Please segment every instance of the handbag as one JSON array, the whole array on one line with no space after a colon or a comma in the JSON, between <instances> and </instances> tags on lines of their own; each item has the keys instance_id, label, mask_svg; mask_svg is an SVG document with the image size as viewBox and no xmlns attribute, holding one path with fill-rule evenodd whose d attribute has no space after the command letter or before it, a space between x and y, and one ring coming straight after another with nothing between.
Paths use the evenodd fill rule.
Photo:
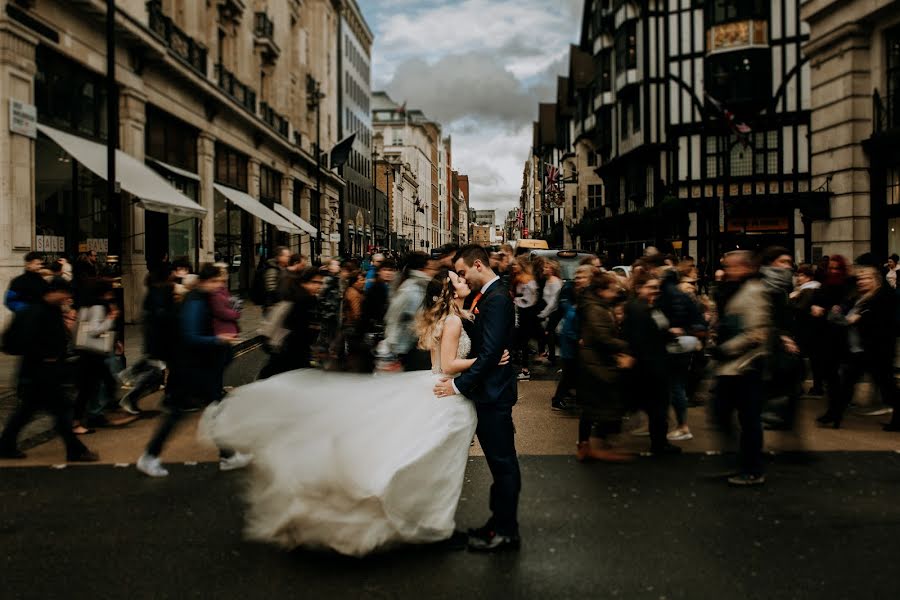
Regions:
<instances>
[{"instance_id":1,"label":"handbag","mask_svg":"<svg viewBox=\"0 0 900 600\"><path fill-rule=\"evenodd\" d=\"M109 331L96 335L91 334L90 308L80 308L78 315L78 319L74 344L75 350L107 355L112 353L114 347L115 337L115 332Z\"/></svg>"},{"instance_id":2,"label":"handbag","mask_svg":"<svg viewBox=\"0 0 900 600\"><path fill-rule=\"evenodd\" d=\"M673 340L667 344L666 349L669 354L677 354L692 353L701 349L702 345L697 337L684 335L685 336L678 336Z\"/></svg>"}]
</instances>

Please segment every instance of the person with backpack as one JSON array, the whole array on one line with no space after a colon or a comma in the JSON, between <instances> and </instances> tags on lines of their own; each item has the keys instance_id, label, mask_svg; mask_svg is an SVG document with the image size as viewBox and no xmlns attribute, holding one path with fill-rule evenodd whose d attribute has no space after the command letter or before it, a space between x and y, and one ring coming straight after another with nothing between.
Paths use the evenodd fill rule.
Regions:
<instances>
[{"instance_id":1,"label":"person with backpack","mask_svg":"<svg viewBox=\"0 0 900 600\"><path fill-rule=\"evenodd\" d=\"M324 275L315 268L309 268L284 280L283 297L286 303L290 303L281 322L272 324L283 330L283 338L276 344L271 342L271 354L269 360L260 372L257 379L262 380L281 373L304 368L310 368L312 349L318 335L316 313L317 299L323 283Z\"/></svg>"},{"instance_id":2,"label":"person with backpack","mask_svg":"<svg viewBox=\"0 0 900 600\"><path fill-rule=\"evenodd\" d=\"M255 275L250 297L256 305L263 306L264 312L279 302L281 283L291 260L291 253L289 249L283 246L277 246L273 252L273 257L261 263Z\"/></svg>"},{"instance_id":3,"label":"person with backpack","mask_svg":"<svg viewBox=\"0 0 900 600\"><path fill-rule=\"evenodd\" d=\"M70 337L63 318L63 312L72 302L71 285L62 278L54 278L44 289L40 298L18 313L8 331L4 335L4 347L7 352L21 355L22 359L18 374L17 393L20 401L17 409L9 419L0 437L0 458L21 459L27 456L17 448L18 435L39 410L45 410L53 414L57 431L65 445L67 462L96 462L100 457L81 442L73 431L71 408L66 399L62 385L68 378L66 360Z\"/></svg>"}]
</instances>

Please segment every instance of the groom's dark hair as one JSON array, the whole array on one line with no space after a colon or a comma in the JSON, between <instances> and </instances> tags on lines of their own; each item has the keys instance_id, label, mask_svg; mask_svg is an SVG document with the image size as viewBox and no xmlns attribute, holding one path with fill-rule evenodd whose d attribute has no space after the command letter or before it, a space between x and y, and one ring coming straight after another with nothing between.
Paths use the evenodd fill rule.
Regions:
<instances>
[{"instance_id":1,"label":"groom's dark hair","mask_svg":"<svg viewBox=\"0 0 900 600\"><path fill-rule=\"evenodd\" d=\"M485 267L490 267L489 255L484 247L476 244L470 244L462 247L456 254L453 261L455 263L462 258L467 266L473 266L476 260L480 260Z\"/></svg>"}]
</instances>

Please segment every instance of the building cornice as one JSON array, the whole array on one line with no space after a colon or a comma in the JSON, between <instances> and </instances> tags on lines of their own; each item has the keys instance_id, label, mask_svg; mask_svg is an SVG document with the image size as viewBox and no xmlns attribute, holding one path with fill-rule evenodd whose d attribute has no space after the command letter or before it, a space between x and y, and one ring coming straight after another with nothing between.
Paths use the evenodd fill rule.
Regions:
<instances>
[{"instance_id":1,"label":"building cornice","mask_svg":"<svg viewBox=\"0 0 900 600\"><path fill-rule=\"evenodd\" d=\"M871 28L864 24L856 22L849 22L841 25L822 35L812 39L803 46L804 53L811 57L821 53L826 49L832 48L848 40L854 40L859 45L866 47L868 46L868 40L871 33Z\"/></svg>"}]
</instances>

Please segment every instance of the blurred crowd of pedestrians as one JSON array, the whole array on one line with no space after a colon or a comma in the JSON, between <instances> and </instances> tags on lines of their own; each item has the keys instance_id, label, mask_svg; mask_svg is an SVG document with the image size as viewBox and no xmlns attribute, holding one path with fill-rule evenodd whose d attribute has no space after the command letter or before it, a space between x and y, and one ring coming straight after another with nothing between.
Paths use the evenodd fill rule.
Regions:
<instances>
[{"instance_id":1,"label":"blurred crowd of pedestrians","mask_svg":"<svg viewBox=\"0 0 900 600\"><path fill-rule=\"evenodd\" d=\"M892 416L885 430L900 431L894 366L898 314L896 254L882 266L869 255L852 262L841 256L826 257L814 264L795 265L790 251L775 247L760 253L732 251L714 265L687 257L664 256L652 248L624 274L604 270L601 256L585 255L568 279L558 260L505 246L491 254L491 264L515 304L515 347L510 349L520 380L529 380L537 364L560 375L549 408L578 416L577 459L626 462L634 458L620 447L624 421L644 412L645 424L630 433L649 438L649 452L656 456L677 454L692 437L688 408L704 403L698 391L712 380L708 413L723 435L736 437L739 461L732 485L763 484L763 429L793 429L801 396L823 396L819 426L840 428L858 382L868 373L881 401L868 414ZM167 475L160 459L165 443L185 413L223 398L225 374L240 330L242 300L229 291L227 264L207 264L193 274L189 261L161 262L147 276L142 318L143 354L126 367L122 342L122 319L112 282L97 269L95 256L87 254L73 264L29 253L24 272L11 283L4 302L15 315L3 336L3 350L20 357L18 376L19 407L0 435L0 457L23 457L16 444L19 433L38 409L53 413L70 461L98 460L79 438L97 427L120 426L139 418L142 399L163 387L165 413L137 466L152 477ZM400 258L377 253L364 260L329 260L318 266L280 246L256 268L249 296L265 310L259 333L268 356L258 378L309 367L357 373L431 369L430 356L420 348L415 324L430 282L451 270L458 247L448 244L429 255L415 251ZM252 457L221 448L220 467L226 470L246 466Z\"/></svg>"}]
</instances>

